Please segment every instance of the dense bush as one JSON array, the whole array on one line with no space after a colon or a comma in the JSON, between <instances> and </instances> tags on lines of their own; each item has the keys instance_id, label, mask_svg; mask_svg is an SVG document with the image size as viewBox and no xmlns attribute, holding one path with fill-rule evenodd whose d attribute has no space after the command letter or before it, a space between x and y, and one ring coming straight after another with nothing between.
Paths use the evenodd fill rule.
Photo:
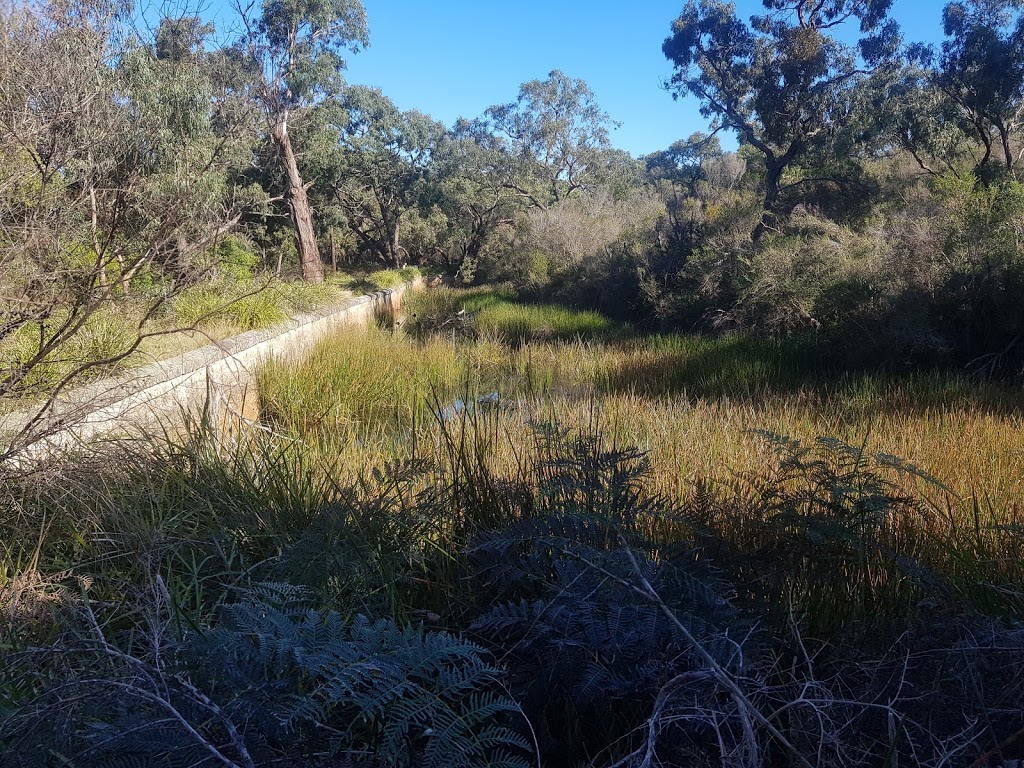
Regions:
<instances>
[{"instance_id":1,"label":"dense bush","mask_svg":"<svg viewBox=\"0 0 1024 768\"><path fill-rule=\"evenodd\" d=\"M549 293L565 303L596 308L621 319L710 332L740 329L762 334L815 336L828 346L836 362L852 365L914 366L959 365L990 375L1017 377L1023 372L1017 340L1024 323L1016 297L1023 279L1018 242L1024 221L1019 182L1007 179L986 185L953 172L926 181L898 175L884 179L874 205L841 221L815 206L798 206L774 231L755 243L746 239L742 198L690 199L689 234L619 245L547 280ZM670 211L665 232L679 230L678 212Z\"/></svg>"},{"instance_id":2,"label":"dense bush","mask_svg":"<svg viewBox=\"0 0 1024 768\"><path fill-rule=\"evenodd\" d=\"M315 611L300 591L287 585L254 586L244 601L225 605L217 627L186 633L182 638L152 636L153 646L135 657L110 644L96 623L94 636L47 654L33 654L30 675L46 670L53 677L37 690L37 698L4 722L0 736L7 757L26 767L53 765L52 755L71 755L80 766L139 765L195 767L212 758L227 765L270 765L285 759L313 766L501 766L525 768L532 750L518 705L502 691L502 671L487 662L485 649L446 633L399 627L387 619L372 622L361 615L348 622L335 613ZM89 673L89 665L100 665L102 674Z\"/></svg>"},{"instance_id":3,"label":"dense bush","mask_svg":"<svg viewBox=\"0 0 1024 768\"><path fill-rule=\"evenodd\" d=\"M1015 602L997 564L1013 547L978 532L963 538L930 499L939 482L912 464L829 439L807 444L766 433L774 460L720 488L700 482L683 500L651 493L647 455L553 425L536 426L531 447L509 474L492 465L488 449L495 418L465 414L443 432L434 452L344 484L307 447L257 433L231 450L203 431L155 455L100 456L70 498L64 484L24 480L4 486L5 499L25 512L4 527L44 526L32 566L0 590L7 617L4 674L0 679L0 755L18 765L55 765L54 756L83 765L195 765L212 758L228 765L501 765L618 765L641 766L647 758L684 765L876 765L894 755L921 765L940 765L952 754L972 755L1022 726L1020 693L1004 670L1020 666L1021 633L984 618L997 589L1005 590L1000 612ZM74 552L64 546L72 530L80 543ZM964 675L940 672L954 662ZM37 567L50 578L26 579Z\"/></svg>"}]
</instances>

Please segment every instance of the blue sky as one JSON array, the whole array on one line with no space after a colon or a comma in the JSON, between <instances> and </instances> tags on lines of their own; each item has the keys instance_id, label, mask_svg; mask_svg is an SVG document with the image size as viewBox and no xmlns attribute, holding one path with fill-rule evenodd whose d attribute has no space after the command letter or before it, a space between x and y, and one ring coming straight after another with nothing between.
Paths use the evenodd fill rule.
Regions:
<instances>
[{"instance_id":1,"label":"blue sky","mask_svg":"<svg viewBox=\"0 0 1024 768\"><path fill-rule=\"evenodd\" d=\"M608 0L520 0L505 3L492 0L363 0L370 27L370 48L349 57L347 82L377 86L403 110L416 108L449 125L459 117L477 117L490 105L514 100L521 82L545 77L553 68L587 81L604 110L623 125L611 135L615 145L639 156L662 148L708 126L692 100L675 101L660 85L672 72L660 49L683 5L683 0L636 0L627 3ZM893 13L909 41L937 41L940 37L942 0L894 0ZM764 10L759 0L737 0L738 13L745 18Z\"/></svg>"}]
</instances>

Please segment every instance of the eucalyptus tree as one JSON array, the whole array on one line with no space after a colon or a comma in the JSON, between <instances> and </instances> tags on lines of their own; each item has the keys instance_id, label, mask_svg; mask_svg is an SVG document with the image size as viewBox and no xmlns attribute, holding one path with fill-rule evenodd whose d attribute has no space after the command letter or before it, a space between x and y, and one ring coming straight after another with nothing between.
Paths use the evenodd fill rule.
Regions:
<instances>
[{"instance_id":1,"label":"eucalyptus tree","mask_svg":"<svg viewBox=\"0 0 1024 768\"><path fill-rule=\"evenodd\" d=\"M140 41L128 8L114 0L21 4L0 10L0 155L6 161L0 165L0 400L41 392L47 398L13 441L0 449L0 463L45 433L44 417L61 391L88 371L114 365L133 352L150 332L145 324L181 285L170 260L185 235L208 236L231 223L225 153L227 144L211 130L211 86L196 56L199 48L170 48L174 55L160 60L156 41ZM90 329L104 318L117 318L123 294L135 290L146 273L160 290L132 301L142 314L111 325L114 331L90 348Z\"/></svg>"},{"instance_id":2,"label":"eucalyptus tree","mask_svg":"<svg viewBox=\"0 0 1024 768\"><path fill-rule=\"evenodd\" d=\"M942 43L935 74L935 82L960 108L985 150L977 168L983 169L994 155L1000 155L1005 170L1011 171L1021 156L1011 142L1024 116L1024 0L956 0L946 5L943 12L943 27L946 38ZM931 61L936 55L935 50L919 48L918 52L925 61Z\"/></svg>"},{"instance_id":3,"label":"eucalyptus tree","mask_svg":"<svg viewBox=\"0 0 1024 768\"><path fill-rule=\"evenodd\" d=\"M345 89L331 106L334 114L333 148L326 150L326 158L322 165L324 192L329 195L329 202L339 207L349 227L361 245L391 267L403 266L408 257L401 240L402 219L425 202L427 197L428 175L434 154L445 133L444 125L417 111L401 111L378 89L362 86L353 86Z\"/></svg>"},{"instance_id":4,"label":"eucalyptus tree","mask_svg":"<svg viewBox=\"0 0 1024 768\"><path fill-rule=\"evenodd\" d=\"M861 94L863 98L862 118L868 125L869 140L880 154L889 154L894 148L907 153L924 173L934 176L955 170L962 161L973 153L975 146L968 134L970 130L959 107L935 82L934 71L922 66L919 60L912 55L902 66L875 74L865 83Z\"/></svg>"},{"instance_id":5,"label":"eucalyptus tree","mask_svg":"<svg viewBox=\"0 0 1024 768\"><path fill-rule=\"evenodd\" d=\"M644 158L648 182L658 191L666 206L667 218L665 236L665 248L685 263L699 244L703 230L703 216L698 196L700 184L706 179L705 165L724 157L719 138L699 132L684 140L676 141L666 149L650 154Z\"/></svg>"},{"instance_id":6,"label":"eucalyptus tree","mask_svg":"<svg viewBox=\"0 0 1024 768\"><path fill-rule=\"evenodd\" d=\"M267 117L270 137L275 147L285 179L286 196L294 229L303 278L311 282L322 282L323 272L307 191L291 139L290 124L295 114L314 105L330 94L338 92L342 85L341 72L345 66L344 50L356 51L369 43L365 12L360 0L263 0L258 18L251 12L252 6L237 8L246 28L242 46L260 74L255 94Z\"/></svg>"},{"instance_id":7,"label":"eucalyptus tree","mask_svg":"<svg viewBox=\"0 0 1024 768\"><path fill-rule=\"evenodd\" d=\"M175 18L161 18L157 28L154 44L154 52L157 60L175 62L194 61L203 57L206 39L215 32L214 24L203 22L199 16L187 15Z\"/></svg>"},{"instance_id":8,"label":"eucalyptus tree","mask_svg":"<svg viewBox=\"0 0 1024 768\"><path fill-rule=\"evenodd\" d=\"M491 131L501 138L513 163L507 184L534 207L543 208L556 204L591 185L605 160L602 152L610 148L609 132L616 125L597 103L595 95L584 80L571 78L554 69L545 80L535 80L522 84L516 101L490 107L485 114Z\"/></svg>"},{"instance_id":9,"label":"eucalyptus tree","mask_svg":"<svg viewBox=\"0 0 1024 768\"><path fill-rule=\"evenodd\" d=\"M783 176L798 163L824 165L842 154L836 147L846 126L856 122L854 89L869 67L894 58L899 32L885 17L893 0L763 0L766 13L745 23L736 16L735 4L716 0L688 0L662 50L675 67L668 85L676 97L690 94L699 100L701 113L713 120L713 132L728 130L737 132L741 142L755 148L764 160L763 215L751 236L759 239L783 209L783 193L818 178L812 175L788 181ZM857 21L862 36L858 52L832 37L832 31Z\"/></svg>"},{"instance_id":10,"label":"eucalyptus tree","mask_svg":"<svg viewBox=\"0 0 1024 768\"><path fill-rule=\"evenodd\" d=\"M460 119L447 134L435 154L433 168L437 201L447 220L448 230L445 234L448 245L449 260L457 264L467 276L475 267L482 253L499 227L513 225L517 212L523 208L523 199L509 182L514 176L515 161L506 150L501 139L490 132L484 121Z\"/></svg>"},{"instance_id":11,"label":"eucalyptus tree","mask_svg":"<svg viewBox=\"0 0 1024 768\"><path fill-rule=\"evenodd\" d=\"M150 200L129 222L141 232L171 211L177 211L179 223L173 243L154 254L162 267L177 280L197 280L205 265L197 262L196 256L208 252L212 243L230 231L240 220L244 209L258 202L251 185L240 184L241 172L250 161L255 140L251 116L252 106L247 94L232 94L235 84L226 82L225 57L221 51L206 52L206 41L216 30L195 16L162 19L152 41L129 46L118 62L119 98L129 114L129 132L139 147L136 172L140 175L139 193L145 190ZM134 200L141 202L143 195L136 193Z\"/></svg>"},{"instance_id":12,"label":"eucalyptus tree","mask_svg":"<svg viewBox=\"0 0 1024 768\"><path fill-rule=\"evenodd\" d=\"M704 165L723 156L720 140L715 136L698 132L683 140L676 141L666 149L652 153L644 158L648 177L653 182L666 181L679 190L676 195L694 197L698 195L698 184L704 177Z\"/></svg>"},{"instance_id":13,"label":"eucalyptus tree","mask_svg":"<svg viewBox=\"0 0 1024 768\"><path fill-rule=\"evenodd\" d=\"M638 188L646 184L646 165L643 160L622 149L610 147L597 151L590 165L591 177L589 186L603 186L615 199L620 200L627 198Z\"/></svg>"}]
</instances>

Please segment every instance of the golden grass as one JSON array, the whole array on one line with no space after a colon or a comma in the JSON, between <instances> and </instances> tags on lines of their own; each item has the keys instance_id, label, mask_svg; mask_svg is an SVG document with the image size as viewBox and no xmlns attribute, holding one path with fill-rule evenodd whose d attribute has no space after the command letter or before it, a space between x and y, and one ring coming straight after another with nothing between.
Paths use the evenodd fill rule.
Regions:
<instances>
[{"instance_id":1,"label":"golden grass","mask_svg":"<svg viewBox=\"0 0 1024 768\"><path fill-rule=\"evenodd\" d=\"M732 474L763 466L770 457L750 429L765 429L807 440L826 435L904 458L937 476L965 499L984 498L994 511L1014 517L1024 494L1024 419L1013 389L977 384L953 375L811 377L793 370L781 343L733 339L637 338L602 343L537 341L512 346L492 337L471 343L435 338L419 343L380 331L347 330L319 345L298 364L270 363L259 376L265 419L314 447L342 472L354 474L438 439L435 411L458 398L466 402L495 391L502 397L496 424L504 437L487 439L497 464L518 462L530 420L555 421L570 428L591 428L595 420L607 438L650 451L654 489L684 496L697 479L728 479Z\"/></svg>"}]
</instances>

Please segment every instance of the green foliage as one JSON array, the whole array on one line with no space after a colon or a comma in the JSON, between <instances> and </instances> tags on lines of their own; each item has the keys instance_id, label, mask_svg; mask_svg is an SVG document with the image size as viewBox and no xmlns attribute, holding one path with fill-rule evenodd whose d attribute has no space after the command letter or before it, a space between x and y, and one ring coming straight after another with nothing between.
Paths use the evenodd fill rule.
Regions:
<instances>
[{"instance_id":1,"label":"green foliage","mask_svg":"<svg viewBox=\"0 0 1024 768\"><path fill-rule=\"evenodd\" d=\"M815 3L765 3L775 13L743 22L737 17L735 6L716 0L690 0L673 24L673 34L665 41L663 52L676 68L670 84L677 94L690 94L700 101L702 114L714 120L714 126L733 129L762 156L764 170L764 208L768 215L754 231L755 240L763 234L782 205L781 194L800 185L783 181L782 174L793 164L813 158L818 166L844 154L845 131L852 127L849 117L853 109L858 72L854 51L831 36L836 25L856 18L864 36L859 51L874 65L893 56L898 43L897 29L884 21L892 0L878 0L864 3L845 0Z\"/></svg>"},{"instance_id":2,"label":"green foliage","mask_svg":"<svg viewBox=\"0 0 1024 768\"><path fill-rule=\"evenodd\" d=\"M300 281L287 281L273 284L268 290L277 294L286 307L289 314L293 314L297 312L306 312L326 306L340 298L339 285L333 281L317 284Z\"/></svg>"},{"instance_id":3,"label":"green foliage","mask_svg":"<svg viewBox=\"0 0 1024 768\"><path fill-rule=\"evenodd\" d=\"M488 662L482 647L446 633L399 627L389 620L372 621L360 615L347 623L336 613L315 611L294 586L270 584L253 587L243 601L225 606L216 627L191 632L181 641L161 637L160 661L153 665L102 644L63 650L64 674L72 673L76 664L105 664L104 673L65 678L2 726L33 725L35 732L0 733L3 754L25 766L50 765L48 754L70 755L81 766L135 765L194 766L211 753L243 755L248 765L300 760L307 765L471 767L481 765L526 768L532 744L523 736L520 707L502 691L502 672ZM61 691L86 693L84 706L61 710ZM228 746L213 747L227 732ZM38 726L48 716L48 727Z\"/></svg>"},{"instance_id":4,"label":"green foliage","mask_svg":"<svg viewBox=\"0 0 1024 768\"><path fill-rule=\"evenodd\" d=\"M428 174L432 155L444 135L444 127L418 111L401 112L379 90L361 86L350 86L338 95L336 107L329 117L332 146L327 148L319 171L323 186L332 190L327 203L336 207L366 254L392 268L402 268L408 260L409 252L402 244L403 220L412 217L417 208L427 208Z\"/></svg>"},{"instance_id":5,"label":"green foliage","mask_svg":"<svg viewBox=\"0 0 1024 768\"><path fill-rule=\"evenodd\" d=\"M723 528L741 524L753 547L733 564L741 566L730 574L737 584L747 584L753 600L763 590L787 590L811 632L826 625L836 626L872 614L880 616L896 616L909 605L928 599L950 600L954 586L930 559L925 541L906 537L909 530L929 531L936 529L942 509L925 500L953 492L925 470L889 454L868 452L865 445L855 446L827 437L807 443L761 429L755 432L775 454L770 471L748 473L735 484L733 506L723 506L728 516Z\"/></svg>"},{"instance_id":6,"label":"green foliage","mask_svg":"<svg viewBox=\"0 0 1024 768\"><path fill-rule=\"evenodd\" d=\"M567 765L611 744L615 754L630 744L632 723L652 706L660 688L674 676L702 666L690 653L694 650L656 604L640 599L632 587L641 574L693 633L721 653L720 663L727 668L739 662L733 646L714 637L718 631L743 632L713 573L687 544L687 531L699 520L644 489L650 466L642 452L605 446L599 436L570 434L554 425L538 426L539 442L531 516L504 528L481 535L471 549L480 591L494 602L470 627L497 649L508 649L514 672L511 685L543 737L542 747ZM670 542L649 534L651 530L672 530L680 537Z\"/></svg>"},{"instance_id":7,"label":"green foliage","mask_svg":"<svg viewBox=\"0 0 1024 768\"><path fill-rule=\"evenodd\" d=\"M769 362L764 340L623 339L600 380L650 412L676 387L704 395L671 400L644 435L660 435L650 455L617 439L624 415L611 396L572 401L564 416L590 422L581 430L531 422L529 402L511 399L440 421L366 419L369 426L391 427L384 452L361 453L375 438L362 424L326 423L322 408L372 374L372 361L398 360L381 378L430 384L413 371L438 357L511 383L504 359L532 360L535 381L552 365L561 390L591 366L579 344L516 350L484 340L481 350L443 340L386 346L400 337L372 332L362 353L356 333L310 361L310 370L323 370L325 359L366 356L336 390L297 367L282 374L313 389L300 442L279 436L303 416L244 431L228 444L209 421L182 443L76 457L65 475L0 483L3 539L25 544L2 551L0 593L18 655L6 657L0 684L0 760L45 766L52 750L84 766L139 762L194 766L210 753L165 705L236 764L245 749L254 765L534 765L611 764L652 747L665 763L717 766L743 742L743 711L711 671L694 640L799 749L852 765L876 765L890 755L945 754L922 734L951 738L982 716L987 723L975 738L986 743L1016 729L1018 692L1006 685L1019 665L1020 634L991 628L973 612L1017 616L1022 540L988 529L984 511L973 522L932 476L911 463L839 440L798 441L761 431L771 450L746 471L720 453L713 460L719 475L694 471L699 453L718 450L699 426L686 434L684 447L659 456L669 425L719 393L712 421L740 425L739 411L767 423L771 389L801 382L778 348ZM896 407L877 381L850 382L846 409L821 414L833 427L859 412ZM901 407L942 411L950 397L948 381L917 382ZM509 296L480 290L422 299L434 306L461 301L474 312L500 306ZM982 692L935 669L954 664L985 684ZM666 467L680 478L675 493L661 494ZM897 738L887 729L889 715L902 724ZM992 708L993 691L1008 705ZM831 728L832 718L858 727Z\"/></svg>"},{"instance_id":8,"label":"green foliage","mask_svg":"<svg viewBox=\"0 0 1024 768\"><path fill-rule=\"evenodd\" d=\"M344 64L341 54L345 48L357 49L368 44L365 9L358 0L287 0L283 2L264 2L261 16L253 21L250 44L263 65L262 71L267 73L281 103L270 105L275 118L279 109L288 109L309 104L324 92L336 87Z\"/></svg>"},{"instance_id":9,"label":"green foliage","mask_svg":"<svg viewBox=\"0 0 1024 768\"><path fill-rule=\"evenodd\" d=\"M272 255L274 260L281 266L283 272L287 271L288 274L297 274L300 266L299 256L294 234L291 230L284 228L273 230L270 239L270 247L269 251Z\"/></svg>"},{"instance_id":10,"label":"green foliage","mask_svg":"<svg viewBox=\"0 0 1024 768\"><path fill-rule=\"evenodd\" d=\"M517 303L497 303L482 309L475 315L475 323L480 333L495 336L512 344L521 344L531 339L570 339L582 337L598 337L610 335L616 332L616 326L600 313L589 311L574 311L555 305L525 305Z\"/></svg>"},{"instance_id":11,"label":"green foliage","mask_svg":"<svg viewBox=\"0 0 1024 768\"><path fill-rule=\"evenodd\" d=\"M455 393L471 362L460 360L457 351L442 341L432 343L422 350L409 348L400 338L383 331L352 334L346 355L336 355L331 339L317 344L298 368L283 361L269 360L259 373L259 386L264 395L265 417L292 427L325 432L357 426L370 434L385 433L428 410L424 394L432 387L442 396ZM318 408L317 402L328 403L327 409Z\"/></svg>"},{"instance_id":12,"label":"green foliage","mask_svg":"<svg viewBox=\"0 0 1024 768\"><path fill-rule=\"evenodd\" d=\"M65 377L84 366L90 367L81 377L86 380L118 370L122 363L121 357L131 349L138 338L139 328L136 319L119 311L114 307L104 307L89 315L75 332L57 349L39 359L41 346L62 329L79 324L78 320L67 312L59 313L38 324L24 325L16 332L0 340L0 382L27 366L31 368L27 376L18 380L17 388L9 394L44 394Z\"/></svg>"},{"instance_id":13,"label":"green foliage","mask_svg":"<svg viewBox=\"0 0 1024 768\"><path fill-rule=\"evenodd\" d=\"M517 704L501 691L502 672L487 662L483 648L443 632L426 632L421 628L401 629L389 620L372 621L360 615L348 624L338 614L313 612L285 586L279 606L255 599L225 607L219 626L188 641L181 655L216 698L231 698L230 715L265 741L272 752L310 753L322 743L330 755L361 765L470 767L483 764L521 768L529 765L530 744L518 730L521 718Z\"/></svg>"},{"instance_id":14,"label":"green foliage","mask_svg":"<svg viewBox=\"0 0 1024 768\"><path fill-rule=\"evenodd\" d=\"M212 411L175 438L52 459L36 477L0 475L0 762L19 765L358 766L781 765L798 756L825 765L965 764L1021 728L1022 566L1019 396L1013 388L970 376L1022 377L1024 185L1015 179L1023 31L1019 2L950 2L941 54L914 48L898 63L889 0L772 0L747 24L720 0L688 1L665 44L675 92L698 97L710 129L639 161L609 147L610 121L587 84L558 72L522 85L516 99L450 129L366 86L342 87L343 53L367 44L365 11L358 0L270 0L252 7L234 46L208 53L213 29L194 16L161 21L152 40L139 41L127 12L105 2L17 7L1 14L0 251L0 394L49 394L57 380L127 351L149 309L163 325L199 325L198 337L265 327L351 291L391 289L422 274L406 261L438 264L460 281L507 279L514 289L439 290L409 297L405 323L324 341L299 362L272 360L259 372L260 419L223 425ZM336 274L325 285L262 283L261 266L288 275L311 264L273 199L299 213L306 188L319 230L362 278ZM939 464L948 484L894 454ZM278 158L297 161L303 180L271 170ZM845 23L861 25L858 50L842 42ZM739 135L738 152L721 152L719 130ZM392 267L363 275L357 253Z\"/></svg>"},{"instance_id":15,"label":"green foliage","mask_svg":"<svg viewBox=\"0 0 1024 768\"><path fill-rule=\"evenodd\" d=\"M578 191L590 187L600 175L602 152L610 147L609 132L614 125L609 115L601 110L592 91L585 81L571 78L558 70L553 70L545 80L535 80L522 84L516 102L490 107L485 114L494 132L506 143L506 151L517 165L510 183L530 200L531 205L543 208L569 198Z\"/></svg>"},{"instance_id":16,"label":"green foliage","mask_svg":"<svg viewBox=\"0 0 1024 768\"><path fill-rule=\"evenodd\" d=\"M244 295L231 301L224 309L222 314L243 330L249 330L268 327L276 323L282 322L288 318L288 313L282 305L280 297L270 290L265 289L257 290L250 295Z\"/></svg>"},{"instance_id":17,"label":"green foliage","mask_svg":"<svg viewBox=\"0 0 1024 768\"><path fill-rule=\"evenodd\" d=\"M485 121L460 119L439 144L432 160L435 175L434 200L447 223L445 228L438 233L438 248L447 266L454 267L464 283L472 283L477 276L481 264L501 242L502 227L506 229L522 204L515 187L517 168L516 158L508 153L502 141L491 133Z\"/></svg>"},{"instance_id":18,"label":"green foliage","mask_svg":"<svg viewBox=\"0 0 1024 768\"><path fill-rule=\"evenodd\" d=\"M261 264L262 259L247 241L236 235L232 235L225 238L217 244L215 258L220 273L226 280L239 282L244 281L252 281L255 277L255 271Z\"/></svg>"},{"instance_id":19,"label":"green foliage","mask_svg":"<svg viewBox=\"0 0 1024 768\"><path fill-rule=\"evenodd\" d=\"M941 57L933 77L938 85L957 105L984 145L984 153L977 166L978 172L987 170L985 166L993 156L1001 158L1004 171L1011 171L1018 160L1012 147L1011 136L1016 133L1020 107L1024 98L1024 67L1020 55L1024 41L1024 18L1017 3L1007 0L992 2L966 1L948 2L943 11L943 28L946 38L941 45ZM930 63L935 55L934 50L917 54Z\"/></svg>"},{"instance_id":20,"label":"green foliage","mask_svg":"<svg viewBox=\"0 0 1024 768\"><path fill-rule=\"evenodd\" d=\"M187 289L176 296L172 303L177 325L184 327L201 326L219 320L226 320L244 331L265 328L288 318L288 312L280 294L271 286L245 285L224 283L202 285Z\"/></svg>"},{"instance_id":21,"label":"green foliage","mask_svg":"<svg viewBox=\"0 0 1024 768\"><path fill-rule=\"evenodd\" d=\"M76 337L68 352L74 355L80 361L101 361L116 357L129 349L137 337L138 327L129 319L122 318L113 308L106 308L91 316L86 324Z\"/></svg>"}]
</instances>

